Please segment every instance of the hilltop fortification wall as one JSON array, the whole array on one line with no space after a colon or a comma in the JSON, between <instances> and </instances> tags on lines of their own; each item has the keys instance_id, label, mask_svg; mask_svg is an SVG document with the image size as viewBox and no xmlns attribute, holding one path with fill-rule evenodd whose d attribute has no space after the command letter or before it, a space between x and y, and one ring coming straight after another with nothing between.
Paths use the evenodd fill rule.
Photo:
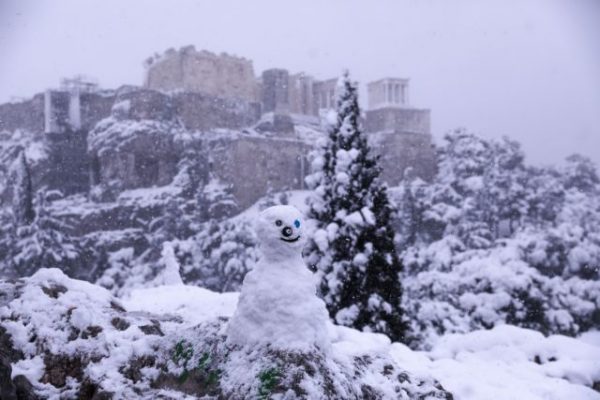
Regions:
<instances>
[{"instance_id":1,"label":"hilltop fortification wall","mask_svg":"<svg viewBox=\"0 0 600 400\"><path fill-rule=\"evenodd\" d=\"M250 102L257 102L258 88L253 68L252 61L223 53L218 55L204 50L199 52L192 46L188 46L176 51L172 48L162 55L148 60L146 64L146 74L145 87L156 90L167 91L185 91L200 92L210 95L227 98L240 99Z\"/></svg>"}]
</instances>

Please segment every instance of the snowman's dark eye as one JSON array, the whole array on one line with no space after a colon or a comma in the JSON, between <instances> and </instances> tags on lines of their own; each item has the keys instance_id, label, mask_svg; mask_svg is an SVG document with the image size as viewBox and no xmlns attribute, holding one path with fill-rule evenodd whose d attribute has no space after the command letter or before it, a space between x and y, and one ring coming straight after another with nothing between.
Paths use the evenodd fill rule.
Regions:
<instances>
[{"instance_id":1,"label":"snowman's dark eye","mask_svg":"<svg viewBox=\"0 0 600 400\"><path fill-rule=\"evenodd\" d=\"M297 228L301 227L300 226L300 222L297 218L294 222L294 226Z\"/></svg>"},{"instance_id":2,"label":"snowman's dark eye","mask_svg":"<svg viewBox=\"0 0 600 400\"><path fill-rule=\"evenodd\" d=\"M276 226L280 226L282 225L282 221L280 220L276 220L275 222Z\"/></svg>"}]
</instances>

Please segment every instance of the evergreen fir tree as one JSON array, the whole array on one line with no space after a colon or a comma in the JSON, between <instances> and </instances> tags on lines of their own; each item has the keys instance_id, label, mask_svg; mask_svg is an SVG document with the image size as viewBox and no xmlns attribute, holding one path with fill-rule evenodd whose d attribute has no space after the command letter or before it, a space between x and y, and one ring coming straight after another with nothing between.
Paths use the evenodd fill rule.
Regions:
<instances>
[{"instance_id":1,"label":"evergreen fir tree","mask_svg":"<svg viewBox=\"0 0 600 400\"><path fill-rule=\"evenodd\" d=\"M68 233L68 226L51 215L46 204L45 192L41 190L38 194L35 214L35 218L31 224L18 227L16 233L16 239L11 257L14 270L21 276L27 276L42 268L59 268L68 274L72 274L72 269L76 267L76 263L79 256L79 249Z\"/></svg>"},{"instance_id":2,"label":"evergreen fir tree","mask_svg":"<svg viewBox=\"0 0 600 400\"><path fill-rule=\"evenodd\" d=\"M401 305L402 290L399 277L402 267L394 247L394 233L391 223L392 208L388 199L387 188L380 178L380 168L367 143L367 139L360 126L360 112L357 95L357 88L346 73L338 84L337 117L329 129L327 137L313 163L314 174L306 180L315 191L315 195L310 204L310 217L316 220L317 226L314 239L308 244L308 262L314 265L322 277L320 288L331 315L337 323L363 330L385 333L393 340L402 340L404 336L404 323Z\"/></svg>"},{"instance_id":3,"label":"evergreen fir tree","mask_svg":"<svg viewBox=\"0 0 600 400\"><path fill-rule=\"evenodd\" d=\"M7 278L12 278L17 277L15 272L12 268L11 257L14 246L16 228L14 222L14 217L11 211L7 208L0 208L0 276Z\"/></svg>"},{"instance_id":4,"label":"evergreen fir tree","mask_svg":"<svg viewBox=\"0 0 600 400\"><path fill-rule=\"evenodd\" d=\"M189 257L183 257L182 268L182 275L187 283L207 288L211 290L220 292L231 291L238 291L246 274L254 265L257 259L257 242L251 225L248 221L242 220L233 221L227 220L219 222L212 219L202 224L199 233L193 238L193 245L189 252Z\"/></svg>"},{"instance_id":5,"label":"evergreen fir tree","mask_svg":"<svg viewBox=\"0 0 600 400\"><path fill-rule=\"evenodd\" d=\"M13 191L13 200L12 202L14 218L17 226L28 225L34 221L35 215L33 204L33 193L30 170L23 150L21 151L16 160L14 180Z\"/></svg>"}]
</instances>

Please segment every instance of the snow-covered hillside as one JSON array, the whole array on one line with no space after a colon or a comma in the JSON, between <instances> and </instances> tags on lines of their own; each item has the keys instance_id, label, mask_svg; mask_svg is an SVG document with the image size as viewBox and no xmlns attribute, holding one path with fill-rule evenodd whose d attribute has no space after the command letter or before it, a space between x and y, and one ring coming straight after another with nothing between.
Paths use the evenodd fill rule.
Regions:
<instances>
[{"instance_id":1,"label":"snow-covered hillside","mask_svg":"<svg viewBox=\"0 0 600 400\"><path fill-rule=\"evenodd\" d=\"M330 326L323 332L332 344L332 351L325 353L282 348L242 347L227 344L224 329L236 306L237 294L217 294L201 288L174 285L135 290L127 300L118 301L105 289L89 283L70 279L58 269L42 269L31 277L1 285L2 305L0 309L0 373L5 379L0 382L1 399L15 399L15 392L34 394L46 399L86 398L143 399L226 398L295 399L341 398L358 399L452 398L425 370L413 373L410 366L394 362L390 341L383 335L360 333L348 328Z\"/></svg>"},{"instance_id":2,"label":"snow-covered hillside","mask_svg":"<svg viewBox=\"0 0 600 400\"><path fill-rule=\"evenodd\" d=\"M257 365L249 369L215 370L207 346L212 333L234 314L238 293L215 293L202 288L182 285L161 286L134 290L126 299L114 299L108 291L90 283L70 279L58 270L44 270L15 284L5 283L1 286L2 298L0 313L2 366L0 372L8 377L7 361L12 362L13 387L6 379L0 383L3 396L16 386L20 390L33 390L43 398L70 398L95 392L101 398L196 398L192 391L204 386L206 398L233 389L219 386L235 382L257 398L293 398L292 393L280 387L284 377L285 365L278 358L277 373ZM506 325L489 330L443 336L428 352L414 351L399 343L392 343L383 335L360 332L344 327L330 325L327 332L333 346L331 358L320 365L329 367L330 376L343 382L344 368L354 368L356 360L363 360L355 383L373 387L363 398L402 398L446 398L433 384L435 379L458 400L513 399L600 399L597 386L600 379L600 332L591 332L577 339L557 335L545 337L538 332ZM316 377L305 376L304 398L322 398L323 382L318 381ZM232 368L249 367L247 360L232 358L224 364ZM389 379L386 371L401 370L400 381ZM34 386L29 387L22 375Z\"/></svg>"},{"instance_id":3,"label":"snow-covered hillside","mask_svg":"<svg viewBox=\"0 0 600 400\"><path fill-rule=\"evenodd\" d=\"M509 325L502 325L490 330L475 331L467 334L455 334L442 337L430 351L414 351L399 343L391 343L382 335L363 333L348 328L332 325L330 332L335 351L342 357L363 352L385 352L390 354L399 366L418 375L431 375L453 394L455 400L530 399L600 399L598 388L600 380L600 332L588 333L577 339L556 335L545 337L538 332ZM193 325L218 315L230 317L235 309L237 293L217 294L200 288L190 287L166 287L134 290L124 304L130 310L161 313L181 316L186 323Z\"/></svg>"}]
</instances>

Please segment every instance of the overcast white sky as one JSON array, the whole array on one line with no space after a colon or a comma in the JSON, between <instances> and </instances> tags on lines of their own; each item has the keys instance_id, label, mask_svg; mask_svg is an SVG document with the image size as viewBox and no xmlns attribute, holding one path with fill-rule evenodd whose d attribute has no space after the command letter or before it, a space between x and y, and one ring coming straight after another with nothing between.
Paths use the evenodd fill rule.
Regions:
<instances>
[{"instance_id":1,"label":"overcast white sky","mask_svg":"<svg viewBox=\"0 0 600 400\"><path fill-rule=\"evenodd\" d=\"M522 143L531 162L546 164L560 162L568 153L579 152L591 157L600 165L600 0L437 1L309 1L295 2L256 0L251 1L63 0L0 0L0 103L14 96L26 97L58 84L61 77L82 73L95 77L104 88L115 88L122 84L141 84L143 80L143 60L153 53L190 44L216 52L223 51L253 59L256 75L269 67L283 67L293 72L305 71L319 78L332 78L348 67L355 79L364 82L387 76L411 78L411 101L414 106L432 109L433 134L439 139L447 131L456 127L464 127L488 137L511 136Z\"/></svg>"}]
</instances>

